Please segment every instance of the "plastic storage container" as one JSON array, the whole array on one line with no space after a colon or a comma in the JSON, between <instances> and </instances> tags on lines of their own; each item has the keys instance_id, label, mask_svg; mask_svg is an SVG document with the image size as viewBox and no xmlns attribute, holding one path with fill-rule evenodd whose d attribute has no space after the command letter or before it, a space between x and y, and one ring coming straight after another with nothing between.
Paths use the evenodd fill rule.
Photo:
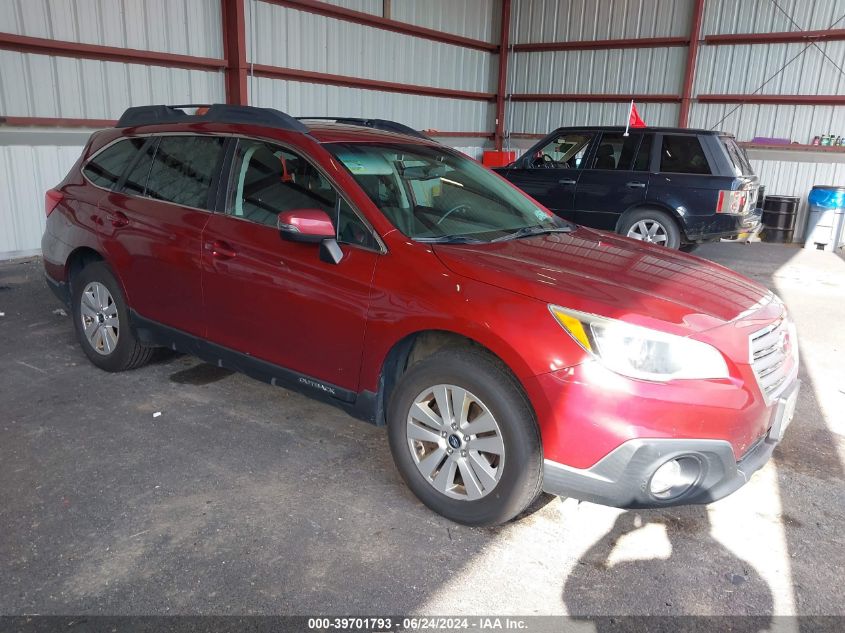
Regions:
<instances>
[{"instance_id":1,"label":"plastic storage container","mask_svg":"<svg viewBox=\"0 0 845 633\"><path fill-rule=\"evenodd\" d=\"M831 186L815 185L811 191L808 198L809 205L808 224L805 233L805 248L832 251L845 243L845 186Z\"/></svg>"},{"instance_id":2,"label":"plastic storage container","mask_svg":"<svg viewBox=\"0 0 845 633\"><path fill-rule=\"evenodd\" d=\"M766 242L787 243L792 242L794 233L795 222L800 202L800 197L788 196L766 195L763 204L762 222L763 226L762 235L762 240Z\"/></svg>"}]
</instances>

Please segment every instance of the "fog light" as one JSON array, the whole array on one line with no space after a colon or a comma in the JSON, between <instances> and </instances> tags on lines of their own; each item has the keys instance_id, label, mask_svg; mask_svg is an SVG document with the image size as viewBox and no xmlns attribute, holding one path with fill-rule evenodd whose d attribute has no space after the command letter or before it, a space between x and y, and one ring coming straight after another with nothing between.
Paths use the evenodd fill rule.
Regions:
<instances>
[{"instance_id":1,"label":"fog light","mask_svg":"<svg viewBox=\"0 0 845 633\"><path fill-rule=\"evenodd\" d=\"M692 457L679 457L666 462L655 471L650 480L649 488L651 495L658 499L665 500L671 499L679 496L688 490L698 479L700 472L699 461Z\"/></svg>"}]
</instances>

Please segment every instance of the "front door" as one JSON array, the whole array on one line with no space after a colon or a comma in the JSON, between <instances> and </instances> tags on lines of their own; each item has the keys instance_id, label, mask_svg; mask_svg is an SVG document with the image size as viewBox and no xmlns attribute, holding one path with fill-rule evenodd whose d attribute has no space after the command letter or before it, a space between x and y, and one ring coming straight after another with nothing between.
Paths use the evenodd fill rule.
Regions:
<instances>
[{"instance_id":1,"label":"front door","mask_svg":"<svg viewBox=\"0 0 845 633\"><path fill-rule=\"evenodd\" d=\"M619 132L602 133L597 145L597 149L591 159L589 168L583 171L578 181L575 194L576 222L585 226L613 231L622 213L628 209L636 206L645 200L649 181L649 163L653 134L631 133L628 137Z\"/></svg>"},{"instance_id":2,"label":"front door","mask_svg":"<svg viewBox=\"0 0 845 633\"><path fill-rule=\"evenodd\" d=\"M582 131L554 134L527 152L506 174L507 178L526 193L558 215L570 220L575 220L575 197L576 186L585 166L594 133Z\"/></svg>"},{"instance_id":3,"label":"front door","mask_svg":"<svg viewBox=\"0 0 845 633\"><path fill-rule=\"evenodd\" d=\"M351 391L357 388L373 271L380 254L378 242L366 225L323 174L297 152L263 141L239 139L232 168L229 200L224 213L215 214L205 228L203 239L203 281L208 337L212 342L299 373L308 385L329 391L334 385ZM277 227L277 213L300 208L323 209L334 219L344 256L338 265L320 260L319 245L282 240Z\"/></svg>"},{"instance_id":4,"label":"front door","mask_svg":"<svg viewBox=\"0 0 845 633\"><path fill-rule=\"evenodd\" d=\"M108 259L114 266L126 289L130 306L147 319L200 336L204 335L201 277L201 232L211 216L209 201L213 196L212 186L216 181L222 160L224 138L210 136L174 135L150 139L129 167L117 188L102 199L100 205L102 243Z\"/></svg>"}]
</instances>

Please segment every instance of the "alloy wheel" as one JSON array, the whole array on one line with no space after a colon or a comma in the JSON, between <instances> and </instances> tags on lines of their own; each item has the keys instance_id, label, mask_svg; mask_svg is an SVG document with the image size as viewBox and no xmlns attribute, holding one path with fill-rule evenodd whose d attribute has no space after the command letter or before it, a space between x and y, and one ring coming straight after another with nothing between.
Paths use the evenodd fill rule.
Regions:
<instances>
[{"instance_id":1,"label":"alloy wheel","mask_svg":"<svg viewBox=\"0 0 845 633\"><path fill-rule=\"evenodd\" d=\"M117 346L120 331L119 316L116 303L106 286L98 282L90 282L83 290L80 302L80 316L84 334L92 348L101 355L110 355Z\"/></svg>"},{"instance_id":2,"label":"alloy wheel","mask_svg":"<svg viewBox=\"0 0 845 633\"><path fill-rule=\"evenodd\" d=\"M666 228L659 222L655 220L645 219L637 222L628 230L627 237L647 242L666 246L668 239L668 234Z\"/></svg>"},{"instance_id":3,"label":"alloy wheel","mask_svg":"<svg viewBox=\"0 0 845 633\"><path fill-rule=\"evenodd\" d=\"M455 385L439 384L424 390L414 399L408 415L406 429L408 446L415 464L426 481L442 494L455 499L473 501L488 495L497 485L503 472L505 449L501 431L495 418L485 404L471 392Z\"/></svg>"}]
</instances>

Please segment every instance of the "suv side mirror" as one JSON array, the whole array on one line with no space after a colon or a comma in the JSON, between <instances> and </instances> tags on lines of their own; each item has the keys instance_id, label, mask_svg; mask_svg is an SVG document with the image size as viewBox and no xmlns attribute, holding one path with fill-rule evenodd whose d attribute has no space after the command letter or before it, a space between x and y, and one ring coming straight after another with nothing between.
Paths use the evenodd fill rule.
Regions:
<instances>
[{"instance_id":1,"label":"suv side mirror","mask_svg":"<svg viewBox=\"0 0 845 633\"><path fill-rule=\"evenodd\" d=\"M278 215L277 226L282 237L291 241L315 243L321 242L326 239L334 239L336 235L334 225L326 212L320 209L312 208L303 208L283 212Z\"/></svg>"}]
</instances>

